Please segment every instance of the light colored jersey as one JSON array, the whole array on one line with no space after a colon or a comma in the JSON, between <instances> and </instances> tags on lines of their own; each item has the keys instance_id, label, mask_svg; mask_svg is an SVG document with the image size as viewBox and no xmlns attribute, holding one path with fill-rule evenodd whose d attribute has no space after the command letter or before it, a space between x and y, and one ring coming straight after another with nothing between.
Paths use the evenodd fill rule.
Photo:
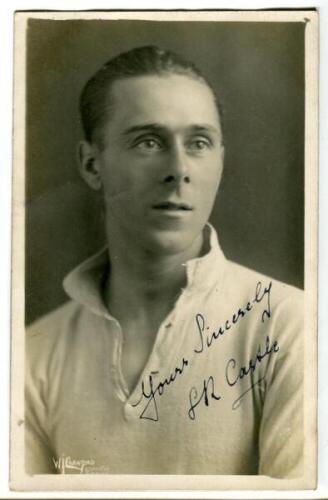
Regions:
<instances>
[{"instance_id":1,"label":"light colored jersey","mask_svg":"<svg viewBox=\"0 0 328 500\"><path fill-rule=\"evenodd\" d=\"M263 474L281 478L302 475L303 443L303 295L301 291L228 261L220 249L213 227L210 232L210 250L205 256L189 261L186 265L188 281L173 309L161 324L150 357L134 390L129 393L121 366L123 333L119 324L109 313L103 301L101 288L108 269L108 251L104 250L75 269L65 280L65 288L72 301L34 323L27 334L26 435L26 471L32 473L191 474Z\"/></svg>"}]
</instances>

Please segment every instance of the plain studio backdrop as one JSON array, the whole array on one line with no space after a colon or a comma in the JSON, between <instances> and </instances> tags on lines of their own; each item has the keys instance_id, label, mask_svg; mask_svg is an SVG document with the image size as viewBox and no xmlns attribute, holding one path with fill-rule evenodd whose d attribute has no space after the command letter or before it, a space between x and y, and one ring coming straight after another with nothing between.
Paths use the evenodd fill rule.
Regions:
<instances>
[{"instance_id":1,"label":"plain studio backdrop","mask_svg":"<svg viewBox=\"0 0 328 500\"><path fill-rule=\"evenodd\" d=\"M218 231L221 245L227 257L243 265L298 287L303 287L304 225L304 34L306 23L201 22L176 22L92 20L30 20L28 30L27 43L26 200L26 323L30 322L67 300L61 284L66 273L105 244L103 207L99 196L84 185L77 171L76 148L82 132L78 109L79 95L86 80L105 62L117 54L138 46L153 44L176 51L197 65L217 90L224 111L225 171L211 219Z\"/></svg>"}]
</instances>

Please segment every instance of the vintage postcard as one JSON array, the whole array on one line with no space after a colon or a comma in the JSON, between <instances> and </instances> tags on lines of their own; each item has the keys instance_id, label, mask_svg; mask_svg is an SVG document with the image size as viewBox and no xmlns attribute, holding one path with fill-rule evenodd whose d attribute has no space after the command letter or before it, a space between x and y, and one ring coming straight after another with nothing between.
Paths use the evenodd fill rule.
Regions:
<instances>
[{"instance_id":1,"label":"vintage postcard","mask_svg":"<svg viewBox=\"0 0 328 500\"><path fill-rule=\"evenodd\" d=\"M318 14L312 9L295 11L25 12L15 13L15 28L12 305L11 489L21 491L105 490L109 491L232 490L305 490L317 488L317 355Z\"/></svg>"}]
</instances>

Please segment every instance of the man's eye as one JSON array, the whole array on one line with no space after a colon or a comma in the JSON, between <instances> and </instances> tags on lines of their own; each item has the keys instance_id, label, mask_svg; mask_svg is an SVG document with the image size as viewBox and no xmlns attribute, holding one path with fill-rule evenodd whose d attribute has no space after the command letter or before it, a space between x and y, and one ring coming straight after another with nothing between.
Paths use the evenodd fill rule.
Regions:
<instances>
[{"instance_id":1,"label":"man's eye","mask_svg":"<svg viewBox=\"0 0 328 500\"><path fill-rule=\"evenodd\" d=\"M203 138L201 139L197 139L190 141L189 145L189 149L196 151L202 151L211 148L211 141L207 139Z\"/></svg>"},{"instance_id":2,"label":"man's eye","mask_svg":"<svg viewBox=\"0 0 328 500\"><path fill-rule=\"evenodd\" d=\"M154 151L158 151L162 149L162 144L158 140L151 138L147 139L143 139L136 142L135 146L139 149L143 151L148 151L150 152Z\"/></svg>"}]
</instances>

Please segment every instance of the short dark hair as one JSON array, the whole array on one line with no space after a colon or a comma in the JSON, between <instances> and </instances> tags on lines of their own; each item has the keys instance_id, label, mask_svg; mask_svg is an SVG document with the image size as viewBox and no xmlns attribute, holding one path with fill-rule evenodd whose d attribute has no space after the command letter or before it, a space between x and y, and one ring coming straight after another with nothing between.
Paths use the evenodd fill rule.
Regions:
<instances>
[{"instance_id":1,"label":"short dark hair","mask_svg":"<svg viewBox=\"0 0 328 500\"><path fill-rule=\"evenodd\" d=\"M82 91L80 99L80 114L85 137L87 141L91 142L96 139L101 142L101 132L105 122L108 118L107 114L109 105L109 89L116 80L147 75L157 75L174 74L183 75L204 82L211 90L218 109L219 116L221 116L220 106L215 92L213 88L197 67L191 62L186 60L177 54L171 51L162 49L156 46L142 46L120 54L106 62L87 82Z\"/></svg>"}]
</instances>

